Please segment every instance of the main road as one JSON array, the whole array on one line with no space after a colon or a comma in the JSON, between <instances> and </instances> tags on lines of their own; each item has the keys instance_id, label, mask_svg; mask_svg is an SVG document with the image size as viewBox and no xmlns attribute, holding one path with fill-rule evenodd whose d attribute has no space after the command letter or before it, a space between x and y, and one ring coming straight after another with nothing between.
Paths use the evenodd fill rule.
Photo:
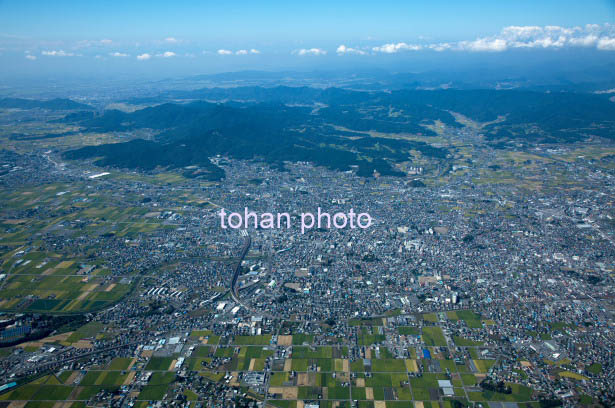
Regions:
<instances>
[{"instance_id":1,"label":"main road","mask_svg":"<svg viewBox=\"0 0 615 408\"><path fill-rule=\"evenodd\" d=\"M249 310L249 308L241 302L238 295L236 286L238 278L241 272L241 268L242 262L247 254L251 243L251 237L247 236L241 251L240 255L234 268L234 272L233 277L231 283L231 295L234 301L243 306Z\"/></svg>"},{"instance_id":2,"label":"main road","mask_svg":"<svg viewBox=\"0 0 615 408\"><path fill-rule=\"evenodd\" d=\"M246 234L246 239L243 246L234 269L234 273L232 278L230 291L232 299L238 304L243 307L250 312L255 315L265 316L272 319L274 318L274 316L264 311L255 309L243 302L241 300L238 295L238 291L236 286L238 278L241 272L241 266L242 262L247 254L251 244L251 238Z\"/></svg>"}]
</instances>

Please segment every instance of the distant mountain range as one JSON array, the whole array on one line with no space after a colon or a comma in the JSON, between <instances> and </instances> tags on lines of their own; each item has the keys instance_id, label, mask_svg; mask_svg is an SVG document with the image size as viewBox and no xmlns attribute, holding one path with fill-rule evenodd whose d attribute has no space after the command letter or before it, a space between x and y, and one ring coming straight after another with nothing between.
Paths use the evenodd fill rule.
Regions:
<instances>
[{"instance_id":1,"label":"distant mountain range","mask_svg":"<svg viewBox=\"0 0 615 408\"><path fill-rule=\"evenodd\" d=\"M434 126L439 123L458 128L464 126L454 118L457 113L484 125L482 131L488 140L496 144L513 140L529 143L554 143L575 141L594 136L615 139L615 104L605 95L569 93L548 93L524 91L463 90L368 92L346 90L337 88L319 89L307 87L238 87L169 92L159 99L173 101L128 113L112 109L99 116L82 112L66 116L64 121L95 131L125 131L142 128L153 129L158 133L154 141L137 140L124 143L88 147L66 152L65 157L69 159L98 158L97 165L150 169L160 166L178 168L197 165L201 167L200 176L222 177L223 173L207 158L219 154L244 159L259 158L281 168L284 161L308 161L337 170L356 168L359 175L370 176L375 173L397 176L405 175L394 164L411 160L411 150L437 160L446 160L448 150L422 142L404 139L404 135L435 136Z\"/></svg>"},{"instance_id":2,"label":"distant mountain range","mask_svg":"<svg viewBox=\"0 0 615 408\"><path fill-rule=\"evenodd\" d=\"M488 126L484 129L493 138L497 138L500 129L511 128L508 136L530 139L534 141L549 141L553 142L578 140L591 135L611 138L615 138L615 104L610 100L611 94L598 94L563 92L545 92L509 90L404 90L385 92L362 92L336 88L320 89L305 87L281 87L272 88L254 87L220 88L207 88L189 91L170 91L160 95L157 99L148 98L149 103L184 100L204 100L228 103L235 102L246 104L269 103L281 103L289 105L304 105L323 104L328 106L319 110L319 115L324 116L332 123L339 124L354 130L372 130L377 131L431 134L420 125L437 119L450 126L459 126L450 112L459 113L477 122L490 122L505 118L502 122ZM395 109L400 115L396 118L384 115L376 110L383 107ZM537 125L537 132L526 132L526 125ZM370 110L369 116L356 112ZM145 103L137 98L130 103Z\"/></svg>"},{"instance_id":3,"label":"distant mountain range","mask_svg":"<svg viewBox=\"0 0 615 408\"><path fill-rule=\"evenodd\" d=\"M227 72L178 78L167 78L156 83L159 89L182 89L195 88L199 85L211 87L264 86L271 87L282 85L294 86L335 87L377 91L411 89L458 89L462 90L485 89L513 89L556 92L563 91L590 92L615 88L615 65L608 53L593 53L589 50L569 52L560 49L557 53L529 54L526 49L508 53L462 54L440 54L427 57L416 54L409 60L390 65L331 66L327 69L307 71L258 71L254 70Z\"/></svg>"}]
</instances>

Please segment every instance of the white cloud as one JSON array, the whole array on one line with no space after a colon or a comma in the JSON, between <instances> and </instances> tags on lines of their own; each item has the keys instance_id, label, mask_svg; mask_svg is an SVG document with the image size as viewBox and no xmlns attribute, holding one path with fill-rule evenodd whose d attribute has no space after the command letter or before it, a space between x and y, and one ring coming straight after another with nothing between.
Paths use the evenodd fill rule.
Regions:
<instances>
[{"instance_id":1,"label":"white cloud","mask_svg":"<svg viewBox=\"0 0 615 408\"><path fill-rule=\"evenodd\" d=\"M552 26L507 26L495 35L462 41L454 42L419 44L410 44L403 42L385 44L371 49L375 52L392 54L402 51L428 49L436 51L444 51L448 50L478 52L500 52L512 49L560 49L568 47L594 47L599 50L608 51L615 51L615 25L606 23L602 25L596 24L590 24L583 26L568 27ZM338 53L343 53L346 47L340 47Z\"/></svg>"},{"instance_id":2,"label":"white cloud","mask_svg":"<svg viewBox=\"0 0 615 408\"><path fill-rule=\"evenodd\" d=\"M615 51L615 38L604 37L599 39L597 43L597 47L599 50L614 51Z\"/></svg>"},{"instance_id":3,"label":"white cloud","mask_svg":"<svg viewBox=\"0 0 615 408\"><path fill-rule=\"evenodd\" d=\"M576 46L589 47L594 45L598 42L598 38L596 35L592 34L588 34L588 35L582 37L576 38L570 38L569 42L570 42L571 45Z\"/></svg>"},{"instance_id":4,"label":"white cloud","mask_svg":"<svg viewBox=\"0 0 615 408\"><path fill-rule=\"evenodd\" d=\"M435 44L430 44L426 47L428 48L438 52L449 50L453 47L452 46L450 43L437 43Z\"/></svg>"},{"instance_id":5,"label":"white cloud","mask_svg":"<svg viewBox=\"0 0 615 408\"><path fill-rule=\"evenodd\" d=\"M25 56L26 59L31 60L36 60L37 58L37 57L33 55L29 55L29 54Z\"/></svg>"},{"instance_id":6,"label":"white cloud","mask_svg":"<svg viewBox=\"0 0 615 408\"><path fill-rule=\"evenodd\" d=\"M595 47L600 50L614 50L609 45L609 39L615 38L615 26L608 24L601 25L595 24L588 24L583 27L579 26L571 27L549 26L512 26L506 27L498 34L490 37L480 38L473 41L463 41L458 43L458 48L463 50L478 51L503 51L507 49L539 48L546 49L558 49L566 47Z\"/></svg>"},{"instance_id":7,"label":"white cloud","mask_svg":"<svg viewBox=\"0 0 615 408\"><path fill-rule=\"evenodd\" d=\"M301 56L322 56L327 54L327 51L324 50L319 48L311 48L309 49L301 49L293 51L293 55L294 54Z\"/></svg>"},{"instance_id":8,"label":"white cloud","mask_svg":"<svg viewBox=\"0 0 615 408\"><path fill-rule=\"evenodd\" d=\"M104 45L108 45L112 44L112 40L108 39L104 39L100 40L100 43Z\"/></svg>"},{"instance_id":9,"label":"white cloud","mask_svg":"<svg viewBox=\"0 0 615 408\"><path fill-rule=\"evenodd\" d=\"M166 51L160 54L157 54L158 57L169 58L176 56L176 53L171 51Z\"/></svg>"},{"instance_id":10,"label":"white cloud","mask_svg":"<svg viewBox=\"0 0 615 408\"><path fill-rule=\"evenodd\" d=\"M219 55L245 55L254 54L258 54L262 53L258 50L253 48L254 49L240 49L235 51L224 49L220 49L215 52ZM211 53L208 51L204 51L202 52L206 55Z\"/></svg>"},{"instance_id":11,"label":"white cloud","mask_svg":"<svg viewBox=\"0 0 615 408\"><path fill-rule=\"evenodd\" d=\"M472 41L463 41L459 43L459 48L463 50L474 51L485 51L496 52L503 51L507 49L507 42L502 39L488 39L482 38Z\"/></svg>"},{"instance_id":12,"label":"white cloud","mask_svg":"<svg viewBox=\"0 0 615 408\"><path fill-rule=\"evenodd\" d=\"M142 53L144 54L137 55L136 59L137 58L139 60L149 60L151 57L152 56L148 53Z\"/></svg>"},{"instance_id":13,"label":"white cloud","mask_svg":"<svg viewBox=\"0 0 615 408\"><path fill-rule=\"evenodd\" d=\"M128 57L129 55L125 53L117 52L112 52L108 54L113 57Z\"/></svg>"},{"instance_id":14,"label":"white cloud","mask_svg":"<svg viewBox=\"0 0 615 408\"><path fill-rule=\"evenodd\" d=\"M349 54L366 55L365 51L356 48L346 47L346 46L342 44L336 49L336 53L340 55Z\"/></svg>"},{"instance_id":15,"label":"white cloud","mask_svg":"<svg viewBox=\"0 0 615 408\"><path fill-rule=\"evenodd\" d=\"M539 35L543 32L543 28L536 26L509 26L502 29L501 34L504 37L510 39L515 39L519 41L526 41L534 38Z\"/></svg>"},{"instance_id":16,"label":"white cloud","mask_svg":"<svg viewBox=\"0 0 615 408\"><path fill-rule=\"evenodd\" d=\"M176 38L172 37L166 37L164 41L168 43L174 44L179 42L178 41Z\"/></svg>"},{"instance_id":17,"label":"white cloud","mask_svg":"<svg viewBox=\"0 0 615 408\"><path fill-rule=\"evenodd\" d=\"M421 45L412 44L408 44L404 42L400 42L398 43L393 43L385 44L381 46L373 47L372 50L376 52L385 53L389 54L396 53L400 51L417 51L423 48Z\"/></svg>"},{"instance_id":18,"label":"white cloud","mask_svg":"<svg viewBox=\"0 0 615 408\"><path fill-rule=\"evenodd\" d=\"M41 54L47 56L54 56L63 57L68 56L72 56L76 55L74 53L66 52L62 50L53 50L49 51L42 51Z\"/></svg>"}]
</instances>

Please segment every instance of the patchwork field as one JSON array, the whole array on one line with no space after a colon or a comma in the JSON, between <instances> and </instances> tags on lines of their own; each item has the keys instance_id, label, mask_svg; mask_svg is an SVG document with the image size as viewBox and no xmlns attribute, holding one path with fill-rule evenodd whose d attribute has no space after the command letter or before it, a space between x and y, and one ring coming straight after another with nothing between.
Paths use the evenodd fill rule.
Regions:
<instances>
[{"instance_id":1,"label":"patchwork field","mask_svg":"<svg viewBox=\"0 0 615 408\"><path fill-rule=\"evenodd\" d=\"M0 399L8 401L50 402L69 398L77 408L102 392L130 392L136 406L145 407L152 401L160 401L177 392L182 392L192 404L199 399L197 389L183 389L178 378L179 372L191 372L207 381L237 387L256 400L267 400L267 407L300 407L317 400L321 407L351 407L354 400L358 407L453 407L474 402L494 401L519 403L527 407L539 406L532 399L532 390L520 384L509 383L513 393L504 394L483 390L478 386L496 360L479 358L475 351L481 344L458 336L453 340L468 347L470 358L454 358L440 349L448 347L445 331L435 321L425 318L425 325L390 328L385 320L384 325L361 325L357 327L357 344L321 345L314 344L315 336L310 334L246 336L219 336L208 330L193 330L184 339L185 345L171 353L145 349L136 357L116 357L103 366L85 371L61 371L35 380L1 395ZM92 322L58 340L66 344L97 335L102 329L100 324ZM416 339L417 343L399 355L400 350L392 350L381 343L391 334ZM458 311L445 318L479 321L479 317L471 312ZM259 385L244 382L246 373L264 373L264 382ZM439 380L448 380L452 383L453 396L444 396ZM560 377L576 378L571 373L561 370Z\"/></svg>"},{"instance_id":2,"label":"patchwork field","mask_svg":"<svg viewBox=\"0 0 615 408\"><path fill-rule=\"evenodd\" d=\"M162 222L156 215L152 216L146 208L136 206L141 198L125 196L125 203L114 202L111 196L98 192L82 181L71 184L50 184L40 188L25 188L0 191L0 206L4 209L0 218L0 245L9 249L0 255L0 269L5 276L0 281L0 311L21 311L63 313L79 313L96 311L115 303L124 297L131 289L131 279L122 281L123 276L113 276L105 262L89 255L102 248L97 248L98 237L119 237L127 239L173 227ZM77 239L90 241L88 255L55 250L43 249L42 236L58 242L68 239ZM138 270L127 274L136 275Z\"/></svg>"}]
</instances>

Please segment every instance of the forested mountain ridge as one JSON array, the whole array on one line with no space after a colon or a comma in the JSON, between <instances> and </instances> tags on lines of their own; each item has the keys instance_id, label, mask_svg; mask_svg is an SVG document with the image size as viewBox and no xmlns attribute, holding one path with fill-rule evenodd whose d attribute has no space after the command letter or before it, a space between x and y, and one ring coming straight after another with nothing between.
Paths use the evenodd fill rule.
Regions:
<instances>
[{"instance_id":1,"label":"forested mountain ridge","mask_svg":"<svg viewBox=\"0 0 615 408\"><path fill-rule=\"evenodd\" d=\"M93 131L127 131L143 128L155 129L156 137L153 141L138 141L80 149L65 153L66 158L102 157L97 164L112 166L151 169L158 166L181 167L196 165L211 167L208 157L219 154L243 159L260 158L272 164L281 166L284 161L308 161L337 170L347 170L357 165L359 175L370 176L376 171L383 175L404 175L394 164L410 160L411 149L433 159L444 160L448 153L447 149L401 138L380 137L381 134L417 135L423 137L435 136L434 126L438 123L454 128L463 127L454 116L460 114L483 126L482 131L488 141L523 140L533 143L548 142L569 142L593 136L615 138L615 104L604 95L521 91L465 90L366 92L335 88L321 89L305 87L241 87L169 92L175 100L128 113L117 110L109 110L100 115L67 115L65 121Z\"/></svg>"}]
</instances>

